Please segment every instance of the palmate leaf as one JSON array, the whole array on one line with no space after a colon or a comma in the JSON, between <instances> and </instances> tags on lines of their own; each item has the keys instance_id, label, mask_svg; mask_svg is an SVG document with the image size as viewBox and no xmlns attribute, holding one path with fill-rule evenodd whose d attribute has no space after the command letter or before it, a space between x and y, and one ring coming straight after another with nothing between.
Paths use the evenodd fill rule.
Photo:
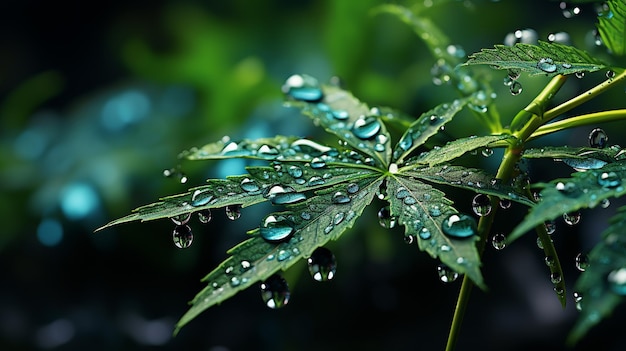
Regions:
<instances>
[{"instance_id":1,"label":"palmate leaf","mask_svg":"<svg viewBox=\"0 0 626 351\"><path fill-rule=\"evenodd\" d=\"M539 41L537 45L522 43L518 43L513 46L499 45L495 45L493 49L483 49L479 52L470 55L468 60L464 65L488 64L497 69L517 70L526 72L532 75L544 75L553 76L559 74L565 75L580 72L593 72L607 67L607 65L582 50L569 46L557 43L551 43Z\"/></svg>"},{"instance_id":2,"label":"palmate leaf","mask_svg":"<svg viewBox=\"0 0 626 351\"><path fill-rule=\"evenodd\" d=\"M397 217L399 223L405 227L405 235L415 237L418 241L420 250L428 252L434 258L439 258L445 264L456 272L469 276L476 285L484 289L485 287L480 269L480 258L475 243L478 239L478 234L462 239L456 239L442 232L442 222L450 215L459 213L451 206L452 202L444 197L444 193L427 184L419 182L413 179L398 176L387 178L387 189L391 215ZM475 227L474 218L467 217L472 220Z\"/></svg>"},{"instance_id":3,"label":"palmate leaf","mask_svg":"<svg viewBox=\"0 0 626 351\"><path fill-rule=\"evenodd\" d=\"M276 227L256 229L249 234L253 237L227 251L231 256L203 279L208 284L191 302L192 306L176 325L176 332L200 313L212 306L218 304L251 285L266 279L278 271L286 269L302 258L309 257L316 248L324 245L330 240L334 240L352 226L363 210L372 200L382 181L378 173L371 172L363 175L355 175L346 183L337 184L328 188L316 191L316 195L303 202L288 206L288 211L270 214L267 218L278 219ZM293 231L287 240L276 243L269 242L262 237L261 230L275 230L284 232L285 228Z\"/></svg>"},{"instance_id":4,"label":"palmate leaf","mask_svg":"<svg viewBox=\"0 0 626 351\"><path fill-rule=\"evenodd\" d=\"M610 0L606 2L610 10L607 13L599 14L597 28L603 42L609 50L613 53L621 56L626 54L626 3L622 0Z\"/></svg>"},{"instance_id":5,"label":"palmate leaf","mask_svg":"<svg viewBox=\"0 0 626 351\"><path fill-rule=\"evenodd\" d=\"M610 315L618 304L622 303L626 294L626 281L623 276L626 272L626 207L621 207L610 221L611 225L602 233L602 239L592 250L588 255L589 265L576 282L574 289L576 293L577 307L580 311L577 321L568 337L568 343L573 345L579 340L594 326Z\"/></svg>"},{"instance_id":6,"label":"palmate leaf","mask_svg":"<svg viewBox=\"0 0 626 351\"><path fill-rule=\"evenodd\" d=\"M570 213L583 208L593 208L603 201L611 197L619 197L624 195L626 191L621 181L626 178L626 161L619 161L597 169L574 173L571 178L563 179L556 179L546 184L539 184L543 189L540 193L542 199L513 231L508 238L511 242L535 227L545 222L556 218L566 213Z\"/></svg>"},{"instance_id":7,"label":"palmate leaf","mask_svg":"<svg viewBox=\"0 0 626 351\"><path fill-rule=\"evenodd\" d=\"M513 138L511 135L488 135L486 136L475 136L457 139L448 143L444 146L435 148L427 152L421 154L417 157L408 161L408 163L415 164L425 164L431 166L447 162L457 158L468 152L482 148L489 147L491 144Z\"/></svg>"}]
</instances>

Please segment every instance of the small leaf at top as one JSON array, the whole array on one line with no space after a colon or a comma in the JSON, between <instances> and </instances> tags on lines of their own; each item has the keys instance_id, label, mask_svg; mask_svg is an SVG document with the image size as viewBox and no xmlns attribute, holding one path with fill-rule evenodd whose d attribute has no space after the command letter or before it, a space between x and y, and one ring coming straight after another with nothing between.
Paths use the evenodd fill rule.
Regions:
<instances>
[{"instance_id":1,"label":"small leaf at top","mask_svg":"<svg viewBox=\"0 0 626 351\"><path fill-rule=\"evenodd\" d=\"M485 136L475 136L457 139L453 141L449 142L445 145L421 154L408 162L412 164L424 164L431 166L447 162L457 158L468 152L481 148L487 147L491 144L501 141L514 138L509 135L489 135Z\"/></svg>"},{"instance_id":2,"label":"small leaf at top","mask_svg":"<svg viewBox=\"0 0 626 351\"><path fill-rule=\"evenodd\" d=\"M486 64L498 69L517 70L524 71L532 75L544 75L553 76L559 74L565 75L580 72L592 72L608 67L604 63L582 50L569 46L557 43L551 43L539 41L537 45L522 43L518 43L513 46L499 45L495 45L493 49L483 49L479 52L470 55L468 60L464 65Z\"/></svg>"},{"instance_id":3,"label":"small leaf at top","mask_svg":"<svg viewBox=\"0 0 626 351\"><path fill-rule=\"evenodd\" d=\"M626 54L626 2L622 0L610 0L606 2L609 9L606 13L600 13L598 16L598 31L604 44L613 53L620 56Z\"/></svg>"}]
</instances>

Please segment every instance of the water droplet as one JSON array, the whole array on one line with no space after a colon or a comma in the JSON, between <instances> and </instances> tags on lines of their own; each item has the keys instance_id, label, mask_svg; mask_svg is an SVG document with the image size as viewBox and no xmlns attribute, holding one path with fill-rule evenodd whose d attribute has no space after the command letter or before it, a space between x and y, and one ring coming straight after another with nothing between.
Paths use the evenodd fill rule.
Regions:
<instances>
[{"instance_id":1,"label":"water droplet","mask_svg":"<svg viewBox=\"0 0 626 351\"><path fill-rule=\"evenodd\" d=\"M191 205L195 207L197 207L202 206L207 204L213 199L213 195L207 190L198 189L193 192L191 200Z\"/></svg>"},{"instance_id":2,"label":"water droplet","mask_svg":"<svg viewBox=\"0 0 626 351\"><path fill-rule=\"evenodd\" d=\"M286 240L290 238L294 231L293 224L283 216L277 216L273 214L269 215L261 222L260 231L261 236L268 242L281 242Z\"/></svg>"},{"instance_id":3,"label":"water droplet","mask_svg":"<svg viewBox=\"0 0 626 351\"><path fill-rule=\"evenodd\" d=\"M442 212L441 213L441 208L437 205L434 204L429 207L429 214L434 217L440 216Z\"/></svg>"},{"instance_id":4,"label":"water droplet","mask_svg":"<svg viewBox=\"0 0 626 351\"><path fill-rule=\"evenodd\" d=\"M443 220L442 225L442 230L445 235L458 239L462 239L471 237L477 233L477 228L476 221L471 217L465 214L458 213L460 214L450 214Z\"/></svg>"},{"instance_id":5,"label":"water droplet","mask_svg":"<svg viewBox=\"0 0 626 351\"><path fill-rule=\"evenodd\" d=\"M583 294L579 292L573 292L573 296L575 304L576 309L579 311L583 310L582 309L582 306Z\"/></svg>"},{"instance_id":6,"label":"water droplet","mask_svg":"<svg viewBox=\"0 0 626 351\"><path fill-rule=\"evenodd\" d=\"M608 140L608 136L604 130L600 128L594 128L590 133L588 137L589 144L591 147L598 148L604 148L607 144Z\"/></svg>"},{"instance_id":7,"label":"water droplet","mask_svg":"<svg viewBox=\"0 0 626 351\"><path fill-rule=\"evenodd\" d=\"M610 205L611 204L609 199L605 199L601 200L600 204L601 208L607 209Z\"/></svg>"},{"instance_id":8,"label":"water droplet","mask_svg":"<svg viewBox=\"0 0 626 351\"><path fill-rule=\"evenodd\" d=\"M384 206L386 207L382 207L378 212L378 215L379 223L381 227L390 229L395 227L397 221L395 217L391 215L390 207L388 206Z\"/></svg>"},{"instance_id":9,"label":"water droplet","mask_svg":"<svg viewBox=\"0 0 626 351\"><path fill-rule=\"evenodd\" d=\"M541 58L537 64L537 68L547 73L552 73L556 71L557 67L553 60L550 58Z\"/></svg>"},{"instance_id":10,"label":"water droplet","mask_svg":"<svg viewBox=\"0 0 626 351\"><path fill-rule=\"evenodd\" d=\"M550 256L546 256L544 259L545 264L549 267L554 267L555 263L555 261L554 257Z\"/></svg>"},{"instance_id":11,"label":"water droplet","mask_svg":"<svg viewBox=\"0 0 626 351\"><path fill-rule=\"evenodd\" d=\"M580 72L575 72L575 74L576 78L580 79L584 78L585 74L585 72L579 71Z\"/></svg>"},{"instance_id":12,"label":"water droplet","mask_svg":"<svg viewBox=\"0 0 626 351\"><path fill-rule=\"evenodd\" d=\"M321 185L325 184L325 180L321 177L317 176L312 176L309 180L307 184L309 185L307 186L314 186Z\"/></svg>"},{"instance_id":13,"label":"water droplet","mask_svg":"<svg viewBox=\"0 0 626 351\"><path fill-rule=\"evenodd\" d=\"M359 187L358 184L354 183L349 183L346 189L349 194L353 194L359 191Z\"/></svg>"},{"instance_id":14,"label":"water droplet","mask_svg":"<svg viewBox=\"0 0 626 351\"><path fill-rule=\"evenodd\" d=\"M472 209L474 213L478 216L482 217L486 216L490 214L492 209L491 202L490 198L484 194L477 194L472 201Z\"/></svg>"},{"instance_id":15,"label":"water droplet","mask_svg":"<svg viewBox=\"0 0 626 351\"><path fill-rule=\"evenodd\" d=\"M266 306L273 309L277 309L282 307L288 304L290 297L290 293L287 282L283 277L278 274L274 274L265 281L260 285L262 299Z\"/></svg>"},{"instance_id":16,"label":"water droplet","mask_svg":"<svg viewBox=\"0 0 626 351\"><path fill-rule=\"evenodd\" d=\"M622 184L621 180L617 174L617 173L616 173L612 171L608 172L603 172L599 174L597 180L598 184L604 188L611 189L618 187Z\"/></svg>"},{"instance_id":17,"label":"water droplet","mask_svg":"<svg viewBox=\"0 0 626 351\"><path fill-rule=\"evenodd\" d=\"M538 248L542 250L544 249L543 243L539 237L537 237L536 243Z\"/></svg>"},{"instance_id":18,"label":"water droplet","mask_svg":"<svg viewBox=\"0 0 626 351\"><path fill-rule=\"evenodd\" d=\"M576 257L575 258L575 266L579 271L583 272L589 267L590 263L589 259L587 255L583 253L578 253Z\"/></svg>"},{"instance_id":19,"label":"water droplet","mask_svg":"<svg viewBox=\"0 0 626 351\"><path fill-rule=\"evenodd\" d=\"M511 95L516 96L520 94L523 90L523 87L521 83L517 81L514 81L510 84L509 89Z\"/></svg>"},{"instance_id":20,"label":"water droplet","mask_svg":"<svg viewBox=\"0 0 626 351\"><path fill-rule=\"evenodd\" d=\"M499 204L500 208L505 209L507 209L511 207L512 203L510 200L506 199L501 199L499 202Z\"/></svg>"},{"instance_id":21,"label":"water droplet","mask_svg":"<svg viewBox=\"0 0 626 351\"><path fill-rule=\"evenodd\" d=\"M331 113L334 118L338 120L345 120L349 119L349 114L347 111L343 110L335 110L331 111Z\"/></svg>"},{"instance_id":22,"label":"water droplet","mask_svg":"<svg viewBox=\"0 0 626 351\"><path fill-rule=\"evenodd\" d=\"M423 227L419 232L418 234L421 239L426 240L430 239L432 235L429 229L425 227Z\"/></svg>"},{"instance_id":23,"label":"water droplet","mask_svg":"<svg viewBox=\"0 0 626 351\"><path fill-rule=\"evenodd\" d=\"M243 190L247 192L254 192L259 190L260 189L258 185L257 185L255 181L248 178L245 178L241 181L240 186L242 189Z\"/></svg>"},{"instance_id":24,"label":"water droplet","mask_svg":"<svg viewBox=\"0 0 626 351\"><path fill-rule=\"evenodd\" d=\"M547 234L551 235L552 234L556 231L556 223L552 220L551 220L544 223L546 230Z\"/></svg>"},{"instance_id":25,"label":"water droplet","mask_svg":"<svg viewBox=\"0 0 626 351\"><path fill-rule=\"evenodd\" d=\"M188 223L191 217L191 213L184 213L170 218L175 225L180 226Z\"/></svg>"},{"instance_id":26,"label":"water droplet","mask_svg":"<svg viewBox=\"0 0 626 351\"><path fill-rule=\"evenodd\" d=\"M190 247L193 241L193 234L190 227L187 225L179 225L174 228L173 233L173 241L176 247L183 249Z\"/></svg>"},{"instance_id":27,"label":"water droplet","mask_svg":"<svg viewBox=\"0 0 626 351\"><path fill-rule=\"evenodd\" d=\"M316 79L307 75L300 75L296 74L289 77L286 81L282 88L283 93L288 95L295 100L300 100L310 102L317 102L323 99L323 93Z\"/></svg>"},{"instance_id":28,"label":"water droplet","mask_svg":"<svg viewBox=\"0 0 626 351\"><path fill-rule=\"evenodd\" d=\"M336 259L333 253L329 250L323 247L317 247L313 252L307 261L308 263L308 268L311 275L315 280L320 282L325 281L331 280L334 278L336 271Z\"/></svg>"},{"instance_id":29,"label":"water droplet","mask_svg":"<svg viewBox=\"0 0 626 351\"><path fill-rule=\"evenodd\" d=\"M322 168L326 166L326 162L321 158L320 157L316 157L312 159L310 163L311 168L318 169Z\"/></svg>"},{"instance_id":30,"label":"water droplet","mask_svg":"<svg viewBox=\"0 0 626 351\"><path fill-rule=\"evenodd\" d=\"M377 118L370 116L371 117L366 117L356 120L352 128L353 134L359 138L365 140L370 139L377 135L381 129L381 125Z\"/></svg>"},{"instance_id":31,"label":"water droplet","mask_svg":"<svg viewBox=\"0 0 626 351\"><path fill-rule=\"evenodd\" d=\"M554 272L550 274L550 279L553 284L557 284L561 283L562 279L562 277L559 272Z\"/></svg>"},{"instance_id":32,"label":"water droplet","mask_svg":"<svg viewBox=\"0 0 626 351\"><path fill-rule=\"evenodd\" d=\"M559 192L565 196L572 198L574 198L578 197L581 193L580 189L576 186L576 184L572 182L568 182L564 183L562 182L558 182L555 187Z\"/></svg>"},{"instance_id":33,"label":"water droplet","mask_svg":"<svg viewBox=\"0 0 626 351\"><path fill-rule=\"evenodd\" d=\"M336 192L332 197L332 202L335 204L345 204L350 202L351 201L349 196L342 192Z\"/></svg>"},{"instance_id":34,"label":"water droplet","mask_svg":"<svg viewBox=\"0 0 626 351\"><path fill-rule=\"evenodd\" d=\"M231 220L237 220L241 215L241 205L237 204L233 205L230 205L226 206L225 211L227 218Z\"/></svg>"},{"instance_id":35,"label":"water droplet","mask_svg":"<svg viewBox=\"0 0 626 351\"><path fill-rule=\"evenodd\" d=\"M575 211L577 212L565 213L563 214L563 218L566 224L570 225L571 226L578 224L581 218L581 214L579 211Z\"/></svg>"},{"instance_id":36,"label":"water droplet","mask_svg":"<svg viewBox=\"0 0 626 351\"><path fill-rule=\"evenodd\" d=\"M616 72L612 70L608 70L606 73L606 77L609 79L613 79L615 77L616 73Z\"/></svg>"},{"instance_id":37,"label":"water droplet","mask_svg":"<svg viewBox=\"0 0 626 351\"><path fill-rule=\"evenodd\" d=\"M295 178L299 178L302 177L303 173L302 169L300 167L293 165L289 167L288 172L291 176Z\"/></svg>"},{"instance_id":38,"label":"water droplet","mask_svg":"<svg viewBox=\"0 0 626 351\"><path fill-rule=\"evenodd\" d=\"M626 268L620 268L610 272L607 277L607 280L609 284L610 289L615 293L622 296L626 295Z\"/></svg>"},{"instance_id":39,"label":"water droplet","mask_svg":"<svg viewBox=\"0 0 626 351\"><path fill-rule=\"evenodd\" d=\"M409 245L410 245L415 242L415 238L414 236L409 234L405 234L404 238L404 242Z\"/></svg>"},{"instance_id":40,"label":"water droplet","mask_svg":"<svg viewBox=\"0 0 626 351\"><path fill-rule=\"evenodd\" d=\"M459 274L455 271L451 269L446 265L442 263L437 266L437 271L440 281L444 282L445 283L449 283L453 282L458 278Z\"/></svg>"},{"instance_id":41,"label":"water droplet","mask_svg":"<svg viewBox=\"0 0 626 351\"><path fill-rule=\"evenodd\" d=\"M212 214L210 209L206 209L198 211L198 217L199 221L203 224L207 224L211 221L212 217Z\"/></svg>"},{"instance_id":42,"label":"water droplet","mask_svg":"<svg viewBox=\"0 0 626 351\"><path fill-rule=\"evenodd\" d=\"M506 237L503 235L505 234L497 233L499 234L495 234L492 238L492 246L497 250L501 250L505 248L506 246Z\"/></svg>"}]
</instances>

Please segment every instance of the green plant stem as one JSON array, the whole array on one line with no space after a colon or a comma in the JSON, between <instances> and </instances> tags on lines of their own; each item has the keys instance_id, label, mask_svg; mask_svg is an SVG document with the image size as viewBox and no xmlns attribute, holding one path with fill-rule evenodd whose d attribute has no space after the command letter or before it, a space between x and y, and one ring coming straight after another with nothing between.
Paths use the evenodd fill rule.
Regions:
<instances>
[{"instance_id":1,"label":"green plant stem","mask_svg":"<svg viewBox=\"0 0 626 351\"><path fill-rule=\"evenodd\" d=\"M569 118L544 125L538 128L527 140L532 140L545 135L571 128L600 123L626 120L626 109L620 109L618 110L614 110L591 113Z\"/></svg>"},{"instance_id":2,"label":"green plant stem","mask_svg":"<svg viewBox=\"0 0 626 351\"><path fill-rule=\"evenodd\" d=\"M547 122L568 111L592 99L619 83L626 78L626 70L622 70L614 77L606 80L600 84L565 102L545 112L543 118Z\"/></svg>"}]
</instances>

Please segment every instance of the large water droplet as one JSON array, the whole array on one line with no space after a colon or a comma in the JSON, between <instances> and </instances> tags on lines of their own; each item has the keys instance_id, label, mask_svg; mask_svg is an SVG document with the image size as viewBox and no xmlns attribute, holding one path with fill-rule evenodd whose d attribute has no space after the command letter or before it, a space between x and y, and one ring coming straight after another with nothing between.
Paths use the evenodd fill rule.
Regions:
<instances>
[{"instance_id":1,"label":"large water droplet","mask_svg":"<svg viewBox=\"0 0 626 351\"><path fill-rule=\"evenodd\" d=\"M197 207L205 205L210 202L213 198L213 195L207 190L198 189L193 192L191 200L191 205L195 207Z\"/></svg>"},{"instance_id":2,"label":"large water droplet","mask_svg":"<svg viewBox=\"0 0 626 351\"><path fill-rule=\"evenodd\" d=\"M458 279L459 274L455 271L451 269L446 265L442 263L437 266L437 271L440 281L441 281L445 283L449 283L453 282Z\"/></svg>"},{"instance_id":3,"label":"large water droplet","mask_svg":"<svg viewBox=\"0 0 626 351\"><path fill-rule=\"evenodd\" d=\"M607 279L610 289L615 293L622 296L626 295L626 268L622 268L611 271L608 275Z\"/></svg>"},{"instance_id":4,"label":"large water droplet","mask_svg":"<svg viewBox=\"0 0 626 351\"><path fill-rule=\"evenodd\" d=\"M289 77L286 81L282 88L283 92L296 100L300 100L310 102L316 102L321 101L323 97L323 93L319 86L318 81L313 77L306 75L300 75L296 74Z\"/></svg>"},{"instance_id":5,"label":"large water droplet","mask_svg":"<svg viewBox=\"0 0 626 351\"><path fill-rule=\"evenodd\" d=\"M278 274L274 274L265 281L260 285L262 299L266 306L273 309L277 309L282 307L288 304L290 297L290 293L287 282L283 277Z\"/></svg>"},{"instance_id":6,"label":"large water droplet","mask_svg":"<svg viewBox=\"0 0 626 351\"><path fill-rule=\"evenodd\" d=\"M382 207L378 212L378 214L379 224L384 228L394 228L396 224L396 220L397 221L395 217L391 215L390 207L388 206L384 206L386 207Z\"/></svg>"},{"instance_id":7,"label":"large water droplet","mask_svg":"<svg viewBox=\"0 0 626 351\"><path fill-rule=\"evenodd\" d=\"M342 192L336 192L332 197L332 202L335 204L345 204L350 202L351 201L349 196Z\"/></svg>"},{"instance_id":8,"label":"large water droplet","mask_svg":"<svg viewBox=\"0 0 626 351\"><path fill-rule=\"evenodd\" d=\"M575 211L577 212L565 213L563 214L563 218L565 223L571 226L578 224L581 218L581 214L579 211Z\"/></svg>"},{"instance_id":9,"label":"large water droplet","mask_svg":"<svg viewBox=\"0 0 626 351\"><path fill-rule=\"evenodd\" d=\"M505 248L506 246L506 237L501 233L497 233L499 234L495 234L492 238L492 246L497 250L501 250Z\"/></svg>"},{"instance_id":10,"label":"large water droplet","mask_svg":"<svg viewBox=\"0 0 626 351\"><path fill-rule=\"evenodd\" d=\"M190 227L187 225L179 225L174 228L173 233L173 241L176 247L183 249L190 247L193 241L193 234Z\"/></svg>"},{"instance_id":11,"label":"large water droplet","mask_svg":"<svg viewBox=\"0 0 626 351\"><path fill-rule=\"evenodd\" d=\"M588 268L590 264L589 259L587 255L583 253L578 253L576 257L575 258L575 266L579 271L583 272Z\"/></svg>"},{"instance_id":12,"label":"large water droplet","mask_svg":"<svg viewBox=\"0 0 626 351\"><path fill-rule=\"evenodd\" d=\"M205 209L198 211L198 217L199 221L203 224L207 224L211 221L212 217L212 214L210 209Z\"/></svg>"},{"instance_id":13,"label":"large water droplet","mask_svg":"<svg viewBox=\"0 0 626 351\"><path fill-rule=\"evenodd\" d=\"M242 189L243 190L247 192L254 192L259 190L260 189L258 185L255 181L248 178L244 178L241 182L240 185Z\"/></svg>"},{"instance_id":14,"label":"large water droplet","mask_svg":"<svg viewBox=\"0 0 626 351\"><path fill-rule=\"evenodd\" d=\"M492 209L491 202L490 198L484 194L477 194L472 201L472 210L476 215L481 217L486 216L490 214Z\"/></svg>"},{"instance_id":15,"label":"large water droplet","mask_svg":"<svg viewBox=\"0 0 626 351\"><path fill-rule=\"evenodd\" d=\"M237 220L241 215L241 205L237 204L233 204L235 205L230 205L226 206L225 211L227 218L231 220Z\"/></svg>"},{"instance_id":16,"label":"large water droplet","mask_svg":"<svg viewBox=\"0 0 626 351\"><path fill-rule=\"evenodd\" d=\"M358 184L354 183L349 183L346 189L349 194L353 194L359 191L359 187Z\"/></svg>"},{"instance_id":17,"label":"large water droplet","mask_svg":"<svg viewBox=\"0 0 626 351\"><path fill-rule=\"evenodd\" d=\"M594 128L590 133L588 137L588 141L590 146L596 148L602 148L606 147L608 140L608 136L604 130L600 128Z\"/></svg>"},{"instance_id":18,"label":"large water droplet","mask_svg":"<svg viewBox=\"0 0 626 351\"><path fill-rule=\"evenodd\" d=\"M308 268L311 275L316 281L327 281L333 279L335 275L336 271L336 259L333 253L329 250L323 247L317 247L311 255L307 260L308 264Z\"/></svg>"},{"instance_id":19,"label":"large water droplet","mask_svg":"<svg viewBox=\"0 0 626 351\"><path fill-rule=\"evenodd\" d=\"M609 172L603 172L599 174L597 180L598 184L604 188L611 189L618 187L622 184L621 180L617 174L617 173L611 171Z\"/></svg>"},{"instance_id":20,"label":"large water droplet","mask_svg":"<svg viewBox=\"0 0 626 351\"><path fill-rule=\"evenodd\" d=\"M303 173L302 169L300 167L293 165L288 168L288 172L291 176L295 178L299 178L302 177Z\"/></svg>"},{"instance_id":21,"label":"large water droplet","mask_svg":"<svg viewBox=\"0 0 626 351\"><path fill-rule=\"evenodd\" d=\"M458 239L469 238L477 233L477 228L476 221L471 217L465 214L458 213L460 214L450 214L443 220L442 225L442 230L445 235Z\"/></svg>"},{"instance_id":22,"label":"large water droplet","mask_svg":"<svg viewBox=\"0 0 626 351\"><path fill-rule=\"evenodd\" d=\"M552 73L556 71L557 67L553 60L550 58L541 58L537 64L537 68L547 73Z\"/></svg>"},{"instance_id":23,"label":"large water droplet","mask_svg":"<svg viewBox=\"0 0 626 351\"><path fill-rule=\"evenodd\" d=\"M191 213L185 213L176 216L170 217L171 221L176 225L179 226L184 225L188 223L191 217Z\"/></svg>"},{"instance_id":24,"label":"large water droplet","mask_svg":"<svg viewBox=\"0 0 626 351\"><path fill-rule=\"evenodd\" d=\"M270 242L281 242L286 240L290 238L294 231L293 224L283 216L269 215L261 222L260 233L262 237L266 240Z\"/></svg>"},{"instance_id":25,"label":"large water droplet","mask_svg":"<svg viewBox=\"0 0 626 351\"><path fill-rule=\"evenodd\" d=\"M310 163L311 168L317 169L322 168L326 166L326 162L321 158L320 157L316 157L312 159Z\"/></svg>"},{"instance_id":26,"label":"large water droplet","mask_svg":"<svg viewBox=\"0 0 626 351\"><path fill-rule=\"evenodd\" d=\"M377 135L381 129L381 125L376 117L369 116L356 120L353 126L352 131L354 135L361 139L365 140L370 139Z\"/></svg>"}]
</instances>

